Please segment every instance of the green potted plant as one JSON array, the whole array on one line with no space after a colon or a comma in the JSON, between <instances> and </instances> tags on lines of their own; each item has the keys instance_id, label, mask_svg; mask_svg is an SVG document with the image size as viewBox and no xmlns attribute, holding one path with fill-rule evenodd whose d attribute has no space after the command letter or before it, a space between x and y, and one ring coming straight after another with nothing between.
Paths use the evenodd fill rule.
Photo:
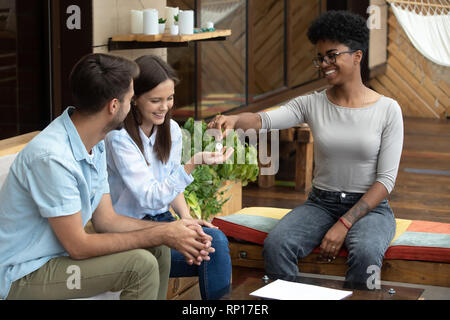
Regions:
<instances>
[{"instance_id":1,"label":"green potted plant","mask_svg":"<svg viewBox=\"0 0 450 320\"><path fill-rule=\"evenodd\" d=\"M164 34L165 30L165 24L167 20L168 19L159 18L158 22L159 24L159 32L160 34Z\"/></svg>"},{"instance_id":2,"label":"green potted plant","mask_svg":"<svg viewBox=\"0 0 450 320\"><path fill-rule=\"evenodd\" d=\"M170 28L170 34L173 35L178 35L179 33L178 19L178 15L175 15L174 18L174 23Z\"/></svg>"},{"instance_id":3,"label":"green potted plant","mask_svg":"<svg viewBox=\"0 0 450 320\"><path fill-rule=\"evenodd\" d=\"M226 163L214 166L202 165L198 166L193 172L194 182L187 187L184 193L187 202L190 207L192 216L204 220L210 220L216 215L221 212L225 203L230 200L230 196L225 196L231 187L230 181L237 181L245 186L251 181L256 181L259 171L257 159L257 151L256 147L247 143L242 144L237 134L233 131L227 138L227 141L232 141L232 146L235 150L234 154ZM202 138L202 151L213 151L215 148L215 138L204 133L207 129L207 125L205 121L195 121L190 117L183 126L183 145L191 150L183 150L183 153L187 152L191 155L199 151L193 149L196 147L193 142L195 136ZM241 155L245 155L245 163L239 163L237 157Z\"/></svg>"}]
</instances>

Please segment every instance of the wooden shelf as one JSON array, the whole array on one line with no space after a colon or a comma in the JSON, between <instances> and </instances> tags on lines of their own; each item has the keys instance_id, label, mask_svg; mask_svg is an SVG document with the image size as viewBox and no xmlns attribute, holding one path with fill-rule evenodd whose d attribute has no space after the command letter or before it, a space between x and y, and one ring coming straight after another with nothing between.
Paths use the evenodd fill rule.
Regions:
<instances>
[{"instance_id":1,"label":"wooden shelf","mask_svg":"<svg viewBox=\"0 0 450 320\"><path fill-rule=\"evenodd\" d=\"M16 38L16 34L12 32L8 31L0 31L0 38L3 39L14 39Z\"/></svg>"},{"instance_id":2,"label":"wooden shelf","mask_svg":"<svg viewBox=\"0 0 450 320\"><path fill-rule=\"evenodd\" d=\"M225 30L216 30L212 32L207 32L195 33L191 35L174 35L166 34L152 35L134 34L118 35L109 39L108 46L109 51L117 50L138 49L150 48L173 47L188 46L189 42L202 41L221 41L226 40L226 38L232 34L230 29Z\"/></svg>"}]
</instances>

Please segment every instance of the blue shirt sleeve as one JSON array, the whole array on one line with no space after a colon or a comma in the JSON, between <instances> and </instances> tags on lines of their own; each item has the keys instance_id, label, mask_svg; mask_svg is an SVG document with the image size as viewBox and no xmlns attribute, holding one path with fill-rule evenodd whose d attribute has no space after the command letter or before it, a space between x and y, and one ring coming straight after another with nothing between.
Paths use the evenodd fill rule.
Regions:
<instances>
[{"instance_id":1,"label":"blue shirt sleeve","mask_svg":"<svg viewBox=\"0 0 450 320\"><path fill-rule=\"evenodd\" d=\"M103 152L105 145L104 140L100 143L102 144L101 151L101 156L98 163L97 162L97 167L101 168L100 172L100 176L103 180L99 183L100 187L101 188L99 188L102 194L109 194L110 192L110 188L108 180L107 162L106 157L106 152ZM96 147L99 153L100 153L99 146L98 144Z\"/></svg>"},{"instance_id":2,"label":"blue shirt sleeve","mask_svg":"<svg viewBox=\"0 0 450 320\"><path fill-rule=\"evenodd\" d=\"M26 171L26 179L31 195L37 206L42 217L47 218L71 215L81 211L81 199L77 181L70 166L65 161L54 156L49 155L34 160Z\"/></svg>"}]
</instances>

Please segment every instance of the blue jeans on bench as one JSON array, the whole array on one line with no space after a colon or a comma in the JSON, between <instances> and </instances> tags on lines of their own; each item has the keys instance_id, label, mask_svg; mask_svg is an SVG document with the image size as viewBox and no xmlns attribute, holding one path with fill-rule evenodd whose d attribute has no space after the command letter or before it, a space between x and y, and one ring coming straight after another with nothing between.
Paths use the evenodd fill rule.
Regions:
<instances>
[{"instance_id":1,"label":"blue jeans on bench","mask_svg":"<svg viewBox=\"0 0 450 320\"><path fill-rule=\"evenodd\" d=\"M326 233L364 194L352 193L330 192L313 188L304 204L294 209L281 219L279 223L270 231L264 243L263 253L266 272L270 274L285 276L299 276L298 260L307 256L320 245ZM361 289L376 289L372 282L374 270L381 270L382 262L386 251L395 234L396 224L393 212L387 200L385 198L378 206L355 223L348 232L344 245L349 253L347 260L348 268L345 279L345 287Z\"/></svg>"},{"instance_id":2,"label":"blue jeans on bench","mask_svg":"<svg viewBox=\"0 0 450 320\"><path fill-rule=\"evenodd\" d=\"M171 249L171 263L170 278L183 277L189 277L198 276L201 295L203 300L217 300L230 291L231 271L232 269L227 237L220 230L211 228L203 227L204 232L212 237L212 246L216 251L210 255L210 261L203 261L200 266L194 265L188 265L183 255L178 251ZM143 219L161 222L170 222L176 220L169 211L155 216L146 215Z\"/></svg>"}]
</instances>

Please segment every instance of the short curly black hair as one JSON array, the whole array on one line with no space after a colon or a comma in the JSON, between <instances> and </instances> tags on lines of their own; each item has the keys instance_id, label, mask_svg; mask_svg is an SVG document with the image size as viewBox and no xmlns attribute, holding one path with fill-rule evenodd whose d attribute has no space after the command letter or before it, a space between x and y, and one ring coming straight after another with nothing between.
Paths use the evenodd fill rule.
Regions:
<instances>
[{"instance_id":1,"label":"short curly black hair","mask_svg":"<svg viewBox=\"0 0 450 320\"><path fill-rule=\"evenodd\" d=\"M314 44L321 40L326 40L335 41L344 44L352 50L362 50L364 54L367 52L369 41L369 30L366 21L362 16L346 11L336 11L332 10L324 13L314 20L308 30L307 35L310 41Z\"/></svg>"}]
</instances>

